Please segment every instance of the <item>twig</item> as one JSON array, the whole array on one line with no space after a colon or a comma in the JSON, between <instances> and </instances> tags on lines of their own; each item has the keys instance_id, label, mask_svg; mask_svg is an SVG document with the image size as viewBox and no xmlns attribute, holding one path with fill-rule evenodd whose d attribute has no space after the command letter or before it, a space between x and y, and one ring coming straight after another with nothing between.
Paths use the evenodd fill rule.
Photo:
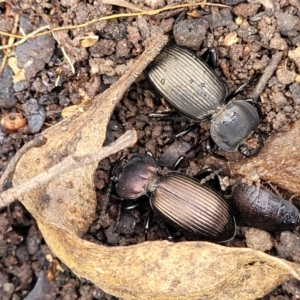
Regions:
<instances>
[{"instance_id":1,"label":"twig","mask_svg":"<svg viewBox=\"0 0 300 300\"><path fill-rule=\"evenodd\" d=\"M34 147L39 147L45 144L46 142L46 138L41 134L36 136L34 136L36 137L32 140L26 143L15 155L11 160L8 165L1 178L0 179L0 192L2 192L8 180L13 173L17 164L24 154L30 149Z\"/></svg>"},{"instance_id":2,"label":"twig","mask_svg":"<svg viewBox=\"0 0 300 300\"><path fill-rule=\"evenodd\" d=\"M103 5L104 4L115 5L121 7L127 8L135 11L142 11L144 10L140 8L135 5L128 2L129 1L121 0L102 0Z\"/></svg>"},{"instance_id":3,"label":"twig","mask_svg":"<svg viewBox=\"0 0 300 300\"><path fill-rule=\"evenodd\" d=\"M67 157L61 162L23 183L22 184L12 188L5 191L0 194L0 208L4 207L8 205L20 197L34 189L45 185L55 178L59 176L64 173L69 172L78 168L82 168L86 166L100 161L106 157L115 153L127 147L131 147L136 143L137 139L137 134L135 130L129 130L124 134L116 141L108 146L99 148L95 151L82 156L71 155Z\"/></svg>"},{"instance_id":4,"label":"twig","mask_svg":"<svg viewBox=\"0 0 300 300\"><path fill-rule=\"evenodd\" d=\"M0 46L0 49L4 49L16 46L21 44L27 40L28 38L32 38L52 33L58 31L65 30L80 29L101 21L127 17L134 17L144 15L151 15L149 16L155 15L164 11L185 7L194 6L204 5L208 6L227 7L229 6L215 3L208 3L205 1L202 2L192 3L179 4L181 5L168 6L158 9L154 10L144 11L131 13L127 13L115 14L102 17L94 19L82 24L59 27L54 28L50 29L45 26L25 36L15 35L6 32L0 31L0 34L6 36L12 36L16 38L21 38L21 40L17 42L12 45L4 45ZM45 29L48 29L48 31L40 33L36 33Z\"/></svg>"},{"instance_id":5,"label":"twig","mask_svg":"<svg viewBox=\"0 0 300 300\"><path fill-rule=\"evenodd\" d=\"M257 100L265 88L266 85L273 74L278 65L281 60L283 54L279 51L277 51L273 56L269 64L264 71L264 72L256 86L254 90L250 93L249 98L254 99L252 100Z\"/></svg>"}]
</instances>

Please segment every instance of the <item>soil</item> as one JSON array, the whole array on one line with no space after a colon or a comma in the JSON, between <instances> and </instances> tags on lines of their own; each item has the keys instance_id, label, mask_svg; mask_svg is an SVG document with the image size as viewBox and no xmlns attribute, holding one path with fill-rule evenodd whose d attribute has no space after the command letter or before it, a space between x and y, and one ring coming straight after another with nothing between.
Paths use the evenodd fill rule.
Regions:
<instances>
[{"instance_id":1,"label":"soil","mask_svg":"<svg viewBox=\"0 0 300 300\"><path fill-rule=\"evenodd\" d=\"M282 57L273 74L257 100L261 111L260 130L266 135L289 122L299 119L300 107L300 52L294 51L300 43L300 5L298 0L224 0L215 2L229 5L229 7L193 7L161 13L157 15L122 18L98 22L83 28L56 32L52 35L41 36L12 49L8 56L17 57L19 72L17 77L10 66L17 66L13 59L5 65L0 82L1 127L0 132L0 176L16 152L37 133L63 119L62 115L68 113L67 107L79 104L102 92L118 79L144 49L144 42L155 27L169 36L169 43L187 47L199 56L209 49L214 48L218 56L216 72L226 83L230 93L240 85L252 79L238 97L247 100L275 52L281 51ZM100 162L94 179L98 198L98 207L93 224L84 237L88 240L110 246L136 244L144 241L144 223L151 207L147 200L139 207L130 211L120 206L120 201L112 191L107 208L103 210L110 178L109 172L112 165L121 157L129 158L136 153L145 153L145 146L153 153L159 164L171 166L180 154L176 149L184 152L194 145L199 144L204 147L204 140L208 137L209 121L203 121L191 132L177 140L175 145L171 145L170 137L193 123L182 116L166 119L149 118L148 113L170 110L167 105L156 92L144 72L131 87L117 106L108 127L106 144L110 144L130 128L138 130L139 144L132 148ZM10 206L0 211L0 299L115 299L87 281L78 278L52 254L42 237L33 218L20 203L16 202ZM19 17L19 30L28 33L46 24L52 27L80 24L102 16L132 11L126 8L107 4L102 1L22 1L0 2L0 31L13 32L15 19ZM253 246L273 255L299 261L298 231L265 235L241 226L235 239L226 245L236 247L252 245L251 234L260 235L264 245ZM300 294L299 282L289 281L262 299L298 299ZM180 167L180 171L193 176L205 166L205 150L196 155L193 151ZM167 239L164 221L154 217L148 236L148 240ZM131 0L131 4L144 9L153 9L181 2L170 0L137 1ZM180 231L172 230L176 242L188 239ZM85 39L90 45L84 45L81 38L90 33L98 39ZM75 73L64 55L64 50L72 63ZM1 36L2 45L8 42L7 38ZM168 168L162 167L161 174L167 172Z\"/></svg>"}]
</instances>

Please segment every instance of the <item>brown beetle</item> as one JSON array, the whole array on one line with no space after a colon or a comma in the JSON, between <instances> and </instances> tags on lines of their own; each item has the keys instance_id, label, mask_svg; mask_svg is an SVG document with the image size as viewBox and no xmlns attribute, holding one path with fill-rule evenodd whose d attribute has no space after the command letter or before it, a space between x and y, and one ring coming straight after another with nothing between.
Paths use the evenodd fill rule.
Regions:
<instances>
[{"instance_id":1,"label":"brown beetle","mask_svg":"<svg viewBox=\"0 0 300 300\"><path fill-rule=\"evenodd\" d=\"M121 167L118 174L114 174L117 178L116 191L121 198L128 199L135 199L145 194L149 194L151 207L154 211L172 225L183 230L193 237L216 242L224 242L232 239L235 235L235 221L230 211L229 206L220 195L208 188L199 184L199 182L177 172L171 172L164 176L159 176L157 164L152 156L139 154L134 156L131 160Z\"/></svg>"}]
</instances>

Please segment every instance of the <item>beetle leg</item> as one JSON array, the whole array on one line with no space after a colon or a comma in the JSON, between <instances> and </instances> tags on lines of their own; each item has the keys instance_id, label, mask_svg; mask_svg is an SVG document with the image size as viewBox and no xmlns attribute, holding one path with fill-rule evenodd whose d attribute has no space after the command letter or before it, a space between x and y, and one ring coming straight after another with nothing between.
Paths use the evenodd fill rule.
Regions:
<instances>
[{"instance_id":1,"label":"beetle leg","mask_svg":"<svg viewBox=\"0 0 300 300\"><path fill-rule=\"evenodd\" d=\"M139 202L138 200L138 202L130 205L125 206L123 207L127 210L132 210L138 207L142 204L142 201Z\"/></svg>"},{"instance_id":2,"label":"beetle leg","mask_svg":"<svg viewBox=\"0 0 300 300\"><path fill-rule=\"evenodd\" d=\"M260 105L259 106L258 101L251 98L249 99L245 99L245 101L251 104L257 109L259 116L260 117L262 117L262 111Z\"/></svg>"},{"instance_id":3,"label":"beetle leg","mask_svg":"<svg viewBox=\"0 0 300 300\"><path fill-rule=\"evenodd\" d=\"M217 55L215 49L207 49L201 56L201 57L204 61L206 63L214 70L216 69L217 63Z\"/></svg>"},{"instance_id":4,"label":"beetle leg","mask_svg":"<svg viewBox=\"0 0 300 300\"><path fill-rule=\"evenodd\" d=\"M172 135L165 140L165 144L168 143L172 143L178 138L183 136L187 134L193 130L197 127L197 123L195 123L193 124L188 127L183 131L175 135ZM184 156L187 154L182 155ZM184 158L183 156L182 160Z\"/></svg>"},{"instance_id":5,"label":"beetle leg","mask_svg":"<svg viewBox=\"0 0 300 300\"><path fill-rule=\"evenodd\" d=\"M229 94L226 98L224 102L224 104L226 104L233 98L243 90L250 82L250 80L242 84L234 91Z\"/></svg>"},{"instance_id":6,"label":"beetle leg","mask_svg":"<svg viewBox=\"0 0 300 300\"><path fill-rule=\"evenodd\" d=\"M144 229L145 241L148 241L148 234L150 226L152 222L152 219L154 215L154 212L155 211L151 210L148 215L146 221Z\"/></svg>"},{"instance_id":7,"label":"beetle leg","mask_svg":"<svg viewBox=\"0 0 300 300\"><path fill-rule=\"evenodd\" d=\"M217 148L216 144L215 143L210 136L207 140L206 145L206 149L209 154L210 152L210 154L218 159L220 159L227 162L228 160L225 156L215 153L215 152Z\"/></svg>"},{"instance_id":8,"label":"beetle leg","mask_svg":"<svg viewBox=\"0 0 300 300\"><path fill-rule=\"evenodd\" d=\"M167 239L169 242L173 242L174 240L173 234L171 232L170 228L166 223L164 228Z\"/></svg>"},{"instance_id":9,"label":"beetle leg","mask_svg":"<svg viewBox=\"0 0 300 300\"><path fill-rule=\"evenodd\" d=\"M148 115L149 117L154 118L160 118L177 117L179 114L177 112L173 111L164 111L166 112L150 113Z\"/></svg>"},{"instance_id":10,"label":"beetle leg","mask_svg":"<svg viewBox=\"0 0 300 300\"><path fill-rule=\"evenodd\" d=\"M120 222L120 218L123 204L123 200L119 205L119 209L117 218L115 226L113 232L115 233L118 227Z\"/></svg>"}]
</instances>

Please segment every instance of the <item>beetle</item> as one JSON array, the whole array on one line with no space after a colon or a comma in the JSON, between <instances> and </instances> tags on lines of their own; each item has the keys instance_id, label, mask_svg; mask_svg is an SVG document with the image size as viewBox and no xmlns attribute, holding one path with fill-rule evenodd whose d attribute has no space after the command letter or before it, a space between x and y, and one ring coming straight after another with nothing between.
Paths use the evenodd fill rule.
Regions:
<instances>
[{"instance_id":1,"label":"beetle","mask_svg":"<svg viewBox=\"0 0 300 300\"><path fill-rule=\"evenodd\" d=\"M145 194L150 195L150 204L154 212L166 220L166 222L182 230L192 237L203 238L201 239L217 242L224 242L232 239L235 235L235 221L230 211L230 207L220 195L208 187L199 184L199 182L189 177L178 172L170 172L163 176L158 175L158 167L156 162L152 156L148 154L138 154L134 156L128 161L123 161L114 171L114 178L116 178L116 191L119 196L124 199L136 199Z\"/></svg>"},{"instance_id":2,"label":"beetle","mask_svg":"<svg viewBox=\"0 0 300 300\"><path fill-rule=\"evenodd\" d=\"M233 188L232 199L233 203L240 221L241 225L259 228L268 231L278 231L293 230L300 222L299 210L290 202L285 200L279 196L272 193L272 192L265 188L258 187L254 185L249 186L249 185L243 183L239 183Z\"/></svg>"},{"instance_id":3,"label":"beetle","mask_svg":"<svg viewBox=\"0 0 300 300\"><path fill-rule=\"evenodd\" d=\"M229 152L233 152L238 150L246 156L250 156L258 153L262 145L262 139L258 133L254 138L258 141L254 147L248 145L246 141L257 128L259 124L259 116L258 109L253 105L254 101L251 99L230 101L235 95L241 91L245 84L229 95L227 87L210 66L187 49L173 45L168 45L162 51L153 61L149 70L148 75L150 81L163 98L182 115L197 122L210 118L211 122L210 131L211 138L216 145L223 150Z\"/></svg>"}]
</instances>

